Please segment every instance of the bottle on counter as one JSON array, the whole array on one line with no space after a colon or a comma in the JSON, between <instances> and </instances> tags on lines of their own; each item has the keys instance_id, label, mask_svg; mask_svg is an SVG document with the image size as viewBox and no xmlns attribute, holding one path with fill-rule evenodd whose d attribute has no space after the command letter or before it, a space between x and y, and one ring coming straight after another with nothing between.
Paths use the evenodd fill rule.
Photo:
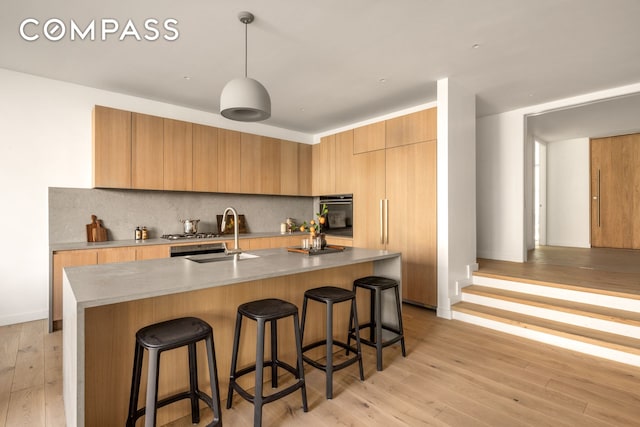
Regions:
<instances>
[{"instance_id":1,"label":"bottle on counter","mask_svg":"<svg viewBox=\"0 0 640 427\"><path fill-rule=\"evenodd\" d=\"M143 226L141 232L141 236L142 240L147 240L148 238L148 231L146 227L147 226Z\"/></svg>"},{"instance_id":2,"label":"bottle on counter","mask_svg":"<svg viewBox=\"0 0 640 427\"><path fill-rule=\"evenodd\" d=\"M142 238L142 230L140 226L137 226L135 230L135 240L141 240Z\"/></svg>"}]
</instances>

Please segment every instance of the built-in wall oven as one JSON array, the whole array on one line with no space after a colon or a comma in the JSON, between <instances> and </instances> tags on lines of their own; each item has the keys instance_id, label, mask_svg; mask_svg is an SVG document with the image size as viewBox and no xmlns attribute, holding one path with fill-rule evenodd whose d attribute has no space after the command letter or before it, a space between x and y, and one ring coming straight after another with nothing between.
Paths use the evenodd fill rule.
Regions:
<instances>
[{"instance_id":1,"label":"built-in wall oven","mask_svg":"<svg viewBox=\"0 0 640 427\"><path fill-rule=\"evenodd\" d=\"M326 204L329 212L327 216L324 231L328 235L332 235L353 238L353 194L341 194L339 195L319 196L319 206Z\"/></svg>"}]
</instances>

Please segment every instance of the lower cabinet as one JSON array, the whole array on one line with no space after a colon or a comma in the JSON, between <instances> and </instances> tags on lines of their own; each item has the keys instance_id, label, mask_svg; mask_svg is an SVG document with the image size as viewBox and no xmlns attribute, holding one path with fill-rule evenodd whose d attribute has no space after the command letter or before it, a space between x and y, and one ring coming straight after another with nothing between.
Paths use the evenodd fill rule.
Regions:
<instances>
[{"instance_id":1,"label":"lower cabinet","mask_svg":"<svg viewBox=\"0 0 640 427\"><path fill-rule=\"evenodd\" d=\"M181 242L178 243L143 246L130 246L96 249L89 249L58 251L54 252L52 258L51 311L52 326L54 330L60 329L62 325L63 306L62 301L63 277L63 269L69 267L135 261L170 257L170 247L182 244L191 244L195 242ZM240 247L244 250L252 250L283 247L300 245L303 234L286 235L273 237L240 239ZM233 247L233 240L224 241L228 247Z\"/></svg>"},{"instance_id":2,"label":"lower cabinet","mask_svg":"<svg viewBox=\"0 0 640 427\"><path fill-rule=\"evenodd\" d=\"M98 250L73 250L71 251L61 251L53 254L53 275L51 306L51 317L54 329L58 329L61 327L62 313L62 298L63 268L68 267L98 264Z\"/></svg>"}]
</instances>

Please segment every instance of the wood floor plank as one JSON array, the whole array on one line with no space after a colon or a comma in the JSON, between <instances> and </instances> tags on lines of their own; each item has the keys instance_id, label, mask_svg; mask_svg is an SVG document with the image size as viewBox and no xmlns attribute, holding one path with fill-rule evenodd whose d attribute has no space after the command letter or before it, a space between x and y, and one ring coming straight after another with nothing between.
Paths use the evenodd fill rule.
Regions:
<instances>
[{"instance_id":1,"label":"wood floor plank","mask_svg":"<svg viewBox=\"0 0 640 427\"><path fill-rule=\"evenodd\" d=\"M41 427L45 426L45 407L44 386L40 386L20 389L11 393L10 401L7 416L6 427Z\"/></svg>"},{"instance_id":2,"label":"wood floor plank","mask_svg":"<svg viewBox=\"0 0 640 427\"><path fill-rule=\"evenodd\" d=\"M325 373L307 366L306 373L310 412L302 412L300 394L296 393L264 406L264 425L317 427L334 426L368 427L373 426L497 426L520 427L594 425L633 426L640 417L640 373L639 369L459 322L437 318L432 311L405 305L403 315L408 356L403 358L397 345L384 349L384 371L375 371L375 349L364 347L365 382L360 382L355 364L336 373L334 379L334 400L325 399ZM60 353L61 333L44 336L42 346L45 384L39 388L24 388L9 395L11 400L6 416L7 425L64 426L64 419L59 380L61 376ZM253 421L253 405L236 396L232 409L223 411L223 424L234 426L251 425ZM192 425L187 417L169 424L173 427ZM8 350L0 358L1 366L11 365ZM0 327L0 337L11 336L6 327ZM14 354L27 343L13 344ZM204 410L201 425L206 425L208 412ZM37 333L23 336L38 341ZM12 347L2 339L0 346Z\"/></svg>"},{"instance_id":3,"label":"wood floor plank","mask_svg":"<svg viewBox=\"0 0 640 427\"><path fill-rule=\"evenodd\" d=\"M21 330L19 347L16 360L14 379L12 388L12 392L35 387L42 387L44 384L44 332L41 321L24 323Z\"/></svg>"},{"instance_id":4,"label":"wood floor plank","mask_svg":"<svg viewBox=\"0 0 640 427\"><path fill-rule=\"evenodd\" d=\"M17 324L0 328L0 425L4 425L6 419L14 377L16 359L19 346L20 333L21 327Z\"/></svg>"}]
</instances>

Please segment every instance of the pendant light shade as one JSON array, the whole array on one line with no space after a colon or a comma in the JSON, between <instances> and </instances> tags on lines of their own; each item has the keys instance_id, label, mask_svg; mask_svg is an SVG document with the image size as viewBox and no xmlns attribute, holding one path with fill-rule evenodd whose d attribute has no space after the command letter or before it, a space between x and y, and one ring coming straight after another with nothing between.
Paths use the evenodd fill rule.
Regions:
<instances>
[{"instance_id":1,"label":"pendant light shade","mask_svg":"<svg viewBox=\"0 0 640 427\"><path fill-rule=\"evenodd\" d=\"M249 12L241 12L238 16L239 20L245 25L245 73L244 77L235 78L227 83L222 91L220 99L220 112L222 116L232 120L247 122L251 122L265 120L271 116L271 103L270 96L266 89L261 83L254 79L247 77L247 27L249 23L253 22L254 16Z\"/></svg>"},{"instance_id":2,"label":"pendant light shade","mask_svg":"<svg viewBox=\"0 0 640 427\"><path fill-rule=\"evenodd\" d=\"M251 78L245 77L239 77L228 82L221 93L220 103L221 115L232 120L249 122L265 120L271 116L271 102L269 94L264 86L259 82Z\"/></svg>"}]
</instances>

